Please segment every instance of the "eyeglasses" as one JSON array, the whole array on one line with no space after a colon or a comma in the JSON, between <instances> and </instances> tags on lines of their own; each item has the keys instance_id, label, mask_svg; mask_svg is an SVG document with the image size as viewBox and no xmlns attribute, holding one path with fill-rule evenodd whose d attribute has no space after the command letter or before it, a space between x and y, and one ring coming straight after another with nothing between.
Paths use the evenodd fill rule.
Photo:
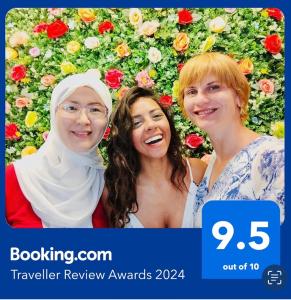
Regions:
<instances>
[{"instance_id":1,"label":"eyeglasses","mask_svg":"<svg viewBox=\"0 0 291 300\"><path fill-rule=\"evenodd\" d=\"M106 107L101 105L102 104L94 104L83 107L77 103L63 103L58 106L63 112L67 117L76 118L80 116L82 110L85 109L86 113L87 116L93 119L99 119L106 118L108 113L108 111Z\"/></svg>"}]
</instances>

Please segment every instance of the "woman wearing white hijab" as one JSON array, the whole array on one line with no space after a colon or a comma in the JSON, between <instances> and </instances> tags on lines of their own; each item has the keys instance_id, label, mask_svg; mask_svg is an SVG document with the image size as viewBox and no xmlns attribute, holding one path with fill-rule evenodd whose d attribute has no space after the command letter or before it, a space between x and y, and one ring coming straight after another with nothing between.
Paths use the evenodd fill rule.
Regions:
<instances>
[{"instance_id":1,"label":"woman wearing white hijab","mask_svg":"<svg viewBox=\"0 0 291 300\"><path fill-rule=\"evenodd\" d=\"M108 89L93 72L71 75L60 82L53 91L51 100L50 113L51 119L50 123L51 127L47 140L36 153L16 161L6 169L6 217L9 224L14 227L77 228L88 228L105 226L102 202L98 203L104 187L104 171L102 158L97 151L97 147L100 142L107 127L109 117L112 110L112 100Z\"/></svg>"}]
</instances>

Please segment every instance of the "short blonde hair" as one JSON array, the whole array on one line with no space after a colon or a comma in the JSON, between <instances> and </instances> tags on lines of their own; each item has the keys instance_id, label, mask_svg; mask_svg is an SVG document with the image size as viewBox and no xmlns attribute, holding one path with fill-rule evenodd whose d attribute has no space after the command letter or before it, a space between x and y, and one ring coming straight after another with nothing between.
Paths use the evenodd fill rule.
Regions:
<instances>
[{"instance_id":1,"label":"short blonde hair","mask_svg":"<svg viewBox=\"0 0 291 300\"><path fill-rule=\"evenodd\" d=\"M241 108L240 117L243 122L248 118L248 102L250 94L250 90L249 83L236 62L230 57L224 54L216 52L208 52L196 56L187 61L180 72L179 81L179 91L178 102L183 112L184 112L184 90L192 84L201 82L206 75L211 74L216 76L220 82L225 84L236 92L241 101Z\"/></svg>"}]
</instances>

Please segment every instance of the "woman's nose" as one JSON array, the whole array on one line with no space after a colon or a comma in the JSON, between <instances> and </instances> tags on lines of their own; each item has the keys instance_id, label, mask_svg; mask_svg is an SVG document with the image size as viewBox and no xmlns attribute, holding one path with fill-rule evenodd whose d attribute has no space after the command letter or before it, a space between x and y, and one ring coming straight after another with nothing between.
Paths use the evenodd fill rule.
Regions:
<instances>
[{"instance_id":1,"label":"woman's nose","mask_svg":"<svg viewBox=\"0 0 291 300\"><path fill-rule=\"evenodd\" d=\"M150 119L149 119L145 121L145 129L147 130L151 130L156 128L157 126L156 122L154 120Z\"/></svg>"},{"instance_id":2,"label":"woman's nose","mask_svg":"<svg viewBox=\"0 0 291 300\"><path fill-rule=\"evenodd\" d=\"M90 120L87 113L86 108L85 110L84 108L80 110L78 117L78 123L85 124L89 124L90 122Z\"/></svg>"},{"instance_id":3,"label":"woman's nose","mask_svg":"<svg viewBox=\"0 0 291 300\"><path fill-rule=\"evenodd\" d=\"M197 91L197 95L195 97L195 102L198 104L202 104L207 103L211 100L210 99L206 92L202 90L198 90L200 91Z\"/></svg>"}]
</instances>

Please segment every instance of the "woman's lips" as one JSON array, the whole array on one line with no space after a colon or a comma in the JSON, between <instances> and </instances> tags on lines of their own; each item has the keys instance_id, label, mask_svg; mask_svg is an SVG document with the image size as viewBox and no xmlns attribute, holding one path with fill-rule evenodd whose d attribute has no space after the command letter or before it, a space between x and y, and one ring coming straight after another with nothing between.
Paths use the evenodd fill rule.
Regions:
<instances>
[{"instance_id":1,"label":"woman's lips","mask_svg":"<svg viewBox=\"0 0 291 300\"><path fill-rule=\"evenodd\" d=\"M198 110L194 111L194 114L200 116L206 116L210 115L215 112L218 108L207 108L209 109Z\"/></svg>"},{"instance_id":2,"label":"woman's lips","mask_svg":"<svg viewBox=\"0 0 291 300\"><path fill-rule=\"evenodd\" d=\"M84 138L88 137L91 133L91 131L71 131L73 135L74 135L80 138Z\"/></svg>"}]
</instances>

